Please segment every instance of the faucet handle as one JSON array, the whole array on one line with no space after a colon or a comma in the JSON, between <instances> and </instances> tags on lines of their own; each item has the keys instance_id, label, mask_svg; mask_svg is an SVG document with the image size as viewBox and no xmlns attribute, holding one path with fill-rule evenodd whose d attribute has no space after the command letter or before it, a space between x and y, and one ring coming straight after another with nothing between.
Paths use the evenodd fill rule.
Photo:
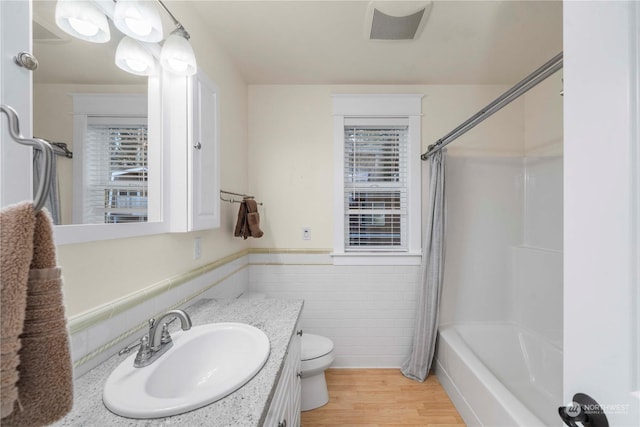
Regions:
<instances>
[{"instance_id":1,"label":"faucet handle","mask_svg":"<svg viewBox=\"0 0 640 427\"><path fill-rule=\"evenodd\" d=\"M170 323L177 318L174 318L173 320L167 323L163 324L161 339L161 345L168 344L166 343L172 342L172 339L170 334L169 333L168 328Z\"/></svg>"},{"instance_id":2,"label":"faucet handle","mask_svg":"<svg viewBox=\"0 0 640 427\"><path fill-rule=\"evenodd\" d=\"M138 352L134 361L134 366L149 359L152 354L149 344L149 337L146 335L141 338L140 343L140 348Z\"/></svg>"},{"instance_id":3,"label":"faucet handle","mask_svg":"<svg viewBox=\"0 0 640 427\"><path fill-rule=\"evenodd\" d=\"M119 351L118 354L120 356L127 354L132 350L137 347L141 345L141 342L139 341L124 348Z\"/></svg>"},{"instance_id":4,"label":"faucet handle","mask_svg":"<svg viewBox=\"0 0 640 427\"><path fill-rule=\"evenodd\" d=\"M128 346L122 349L118 352L118 355L122 356L122 355L130 353L131 351L132 350L139 346L141 347L139 351L139 353L142 351L145 346L148 350L148 337L149 336L145 335L139 341Z\"/></svg>"}]
</instances>

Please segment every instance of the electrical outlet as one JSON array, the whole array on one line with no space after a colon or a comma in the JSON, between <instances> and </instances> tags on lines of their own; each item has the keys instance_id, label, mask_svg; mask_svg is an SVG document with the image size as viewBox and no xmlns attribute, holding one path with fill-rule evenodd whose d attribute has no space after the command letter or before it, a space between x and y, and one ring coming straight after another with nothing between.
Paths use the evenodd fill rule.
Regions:
<instances>
[{"instance_id":1,"label":"electrical outlet","mask_svg":"<svg viewBox=\"0 0 640 427\"><path fill-rule=\"evenodd\" d=\"M196 260L201 258L202 254L201 242L201 238L199 237L195 237L194 240L194 259Z\"/></svg>"},{"instance_id":2,"label":"electrical outlet","mask_svg":"<svg viewBox=\"0 0 640 427\"><path fill-rule=\"evenodd\" d=\"M311 240L311 229L308 225L307 227L303 227L302 232L302 239L305 240Z\"/></svg>"}]
</instances>

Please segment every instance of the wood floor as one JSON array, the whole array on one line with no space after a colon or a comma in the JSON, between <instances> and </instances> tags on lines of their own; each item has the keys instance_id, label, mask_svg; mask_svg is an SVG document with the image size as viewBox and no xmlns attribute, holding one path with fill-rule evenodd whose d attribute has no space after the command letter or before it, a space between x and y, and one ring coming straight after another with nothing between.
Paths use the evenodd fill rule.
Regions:
<instances>
[{"instance_id":1,"label":"wood floor","mask_svg":"<svg viewBox=\"0 0 640 427\"><path fill-rule=\"evenodd\" d=\"M330 369L326 371L326 376L330 399L328 404L320 408L302 413L302 427L349 426L365 427L388 426L440 427L463 427L465 424L435 376L431 374L423 384L404 377L398 369Z\"/></svg>"}]
</instances>

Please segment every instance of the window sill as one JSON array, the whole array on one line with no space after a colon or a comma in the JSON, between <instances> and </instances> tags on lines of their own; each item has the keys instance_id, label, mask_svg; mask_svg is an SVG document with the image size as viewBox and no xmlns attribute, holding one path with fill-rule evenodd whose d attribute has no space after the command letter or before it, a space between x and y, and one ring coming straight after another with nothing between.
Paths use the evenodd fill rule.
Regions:
<instances>
[{"instance_id":1,"label":"window sill","mask_svg":"<svg viewBox=\"0 0 640 427\"><path fill-rule=\"evenodd\" d=\"M398 266L416 266L421 264L421 252L413 253L368 252L346 253L334 252L330 254L333 260L333 265L375 265Z\"/></svg>"}]
</instances>

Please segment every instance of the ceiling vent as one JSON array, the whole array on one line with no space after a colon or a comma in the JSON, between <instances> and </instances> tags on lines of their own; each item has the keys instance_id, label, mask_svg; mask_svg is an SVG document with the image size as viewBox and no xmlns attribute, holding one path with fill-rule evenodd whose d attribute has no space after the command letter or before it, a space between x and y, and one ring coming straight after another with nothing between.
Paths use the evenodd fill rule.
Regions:
<instances>
[{"instance_id":1,"label":"ceiling vent","mask_svg":"<svg viewBox=\"0 0 640 427\"><path fill-rule=\"evenodd\" d=\"M368 39L373 40L412 40L418 38L427 20L431 10L432 5L432 1L405 1L398 0L394 1L371 1L368 6L365 24L365 34Z\"/></svg>"}]
</instances>

